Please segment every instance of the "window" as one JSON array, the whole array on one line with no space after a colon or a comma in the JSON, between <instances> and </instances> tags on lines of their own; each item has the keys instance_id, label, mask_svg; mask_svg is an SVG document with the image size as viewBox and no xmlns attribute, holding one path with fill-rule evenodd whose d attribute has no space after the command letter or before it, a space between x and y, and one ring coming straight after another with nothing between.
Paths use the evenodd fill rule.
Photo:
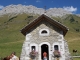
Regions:
<instances>
[{"instance_id":1,"label":"window","mask_svg":"<svg viewBox=\"0 0 80 60\"><path fill-rule=\"evenodd\" d=\"M59 51L58 45L54 45L54 50L53 55L54 53L54 58L58 57L56 58L59 58L61 55Z\"/></svg>"},{"instance_id":2,"label":"window","mask_svg":"<svg viewBox=\"0 0 80 60\"><path fill-rule=\"evenodd\" d=\"M39 31L39 35L42 36L48 36L49 34L49 30L47 29L42 29Z\"/></svg>"},{"instance_id":3,"label":"window","mask_svg":"<svg viewBox=\"0 0 80 60\"><path fill-rule=\"evenodd\" d=\"M35 46L31 46L31 50L34 50L35 52Z\"/></svg>"},{"instance_id":4,"label":"window","mask_svg":"<svg viewBox=\"0 0 80 60\"><path fill-rule=\"evenodd\" d=\"M44 30L40 33L45 34L47 34L47 32L48 31Z\"/></svg>"},{"instance_id":5,"label":"window","mask_svg":"<svg viewBox=\"0 0 80 60\"><path fill-rule=\"evenodd\" d=\"M58 47L58 45L54 45L54 50L59 50Z\"/></svg>"},{"instance_id":6,"label":"window","mask_svg":"<svg viewBox=\"0 0 80 60\"><path fill-rule=\"evenodd\" d=\"M33 50L38 51L38 45L35 43L31 43L30 46L30 52Z\"/></svg>"}]
</instances>

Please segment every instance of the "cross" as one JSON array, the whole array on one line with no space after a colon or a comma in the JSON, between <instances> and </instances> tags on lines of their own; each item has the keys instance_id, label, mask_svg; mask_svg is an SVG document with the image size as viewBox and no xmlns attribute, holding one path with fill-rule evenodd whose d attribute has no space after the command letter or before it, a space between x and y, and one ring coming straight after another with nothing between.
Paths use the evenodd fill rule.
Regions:
<instances>
[{"instance_id":1,"label":"cross","mask_svg":"<svg viewBox=\"0 0 80 60\"><path fill-rule=\"evenodd\" d=\"M46 6L44 6L44 11L45 9L44 13L46 13Z\"/></svg>"}]
</instances>

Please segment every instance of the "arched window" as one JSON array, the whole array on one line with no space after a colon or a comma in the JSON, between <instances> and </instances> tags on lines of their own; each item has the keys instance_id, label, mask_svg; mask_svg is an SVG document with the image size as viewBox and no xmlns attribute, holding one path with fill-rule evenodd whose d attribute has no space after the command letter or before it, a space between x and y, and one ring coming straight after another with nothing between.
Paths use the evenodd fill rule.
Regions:
<instances>
[{"instance_id":1,"label":"arched window","mask_svg":"<svg viewBox=\"0 0 80 60\"><path fill-rule=\"evenodd\" d=\"M47 34L47 32L48 31L44 30L40 33L45 34Z\"/></svg>"},{"instance_id":2,"label":"arched window","mask_svg":"<svg viewBox=\"0 0 80 60\"><path fill-rule=\"evenodd\" d=\"M39 35L42 36L48 36L49 34L49 30L47 29L42 29L39 31Z\"/></svg>"}]
</instances>

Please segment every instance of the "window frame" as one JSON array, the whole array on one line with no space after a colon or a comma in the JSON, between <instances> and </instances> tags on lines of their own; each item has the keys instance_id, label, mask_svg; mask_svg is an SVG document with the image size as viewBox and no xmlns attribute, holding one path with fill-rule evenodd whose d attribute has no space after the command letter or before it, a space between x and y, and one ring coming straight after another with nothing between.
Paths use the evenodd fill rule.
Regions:
<instances>
[{"instance_id":1,"label":"window frame","mask_svg":"<svg viewBox=\"0 0 80 60\"><path fill-rule=\"evenodd\" d=\"M48 29L42 29L39 31L39 35L42 36L49 36L49 32L50 33ZM44 32L44 30L48 33L42 33L43 30Z\"/></svg>"}]
</instances>

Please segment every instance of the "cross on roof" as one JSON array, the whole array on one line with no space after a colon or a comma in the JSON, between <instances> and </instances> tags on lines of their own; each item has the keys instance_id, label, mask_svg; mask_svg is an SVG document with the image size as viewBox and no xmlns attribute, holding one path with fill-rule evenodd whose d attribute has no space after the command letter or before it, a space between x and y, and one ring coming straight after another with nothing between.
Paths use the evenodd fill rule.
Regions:
<instances>
[{"instance_id":1,"label":"cross on roof","mask_svg":"<svg viewBox=\"0 0 80 60\"><path fill-rule=\"evenodd\" d=\"M46 6L44 6L44 11L45 9L44 13L46 13Z\"/></svg>"}]
</instances>

